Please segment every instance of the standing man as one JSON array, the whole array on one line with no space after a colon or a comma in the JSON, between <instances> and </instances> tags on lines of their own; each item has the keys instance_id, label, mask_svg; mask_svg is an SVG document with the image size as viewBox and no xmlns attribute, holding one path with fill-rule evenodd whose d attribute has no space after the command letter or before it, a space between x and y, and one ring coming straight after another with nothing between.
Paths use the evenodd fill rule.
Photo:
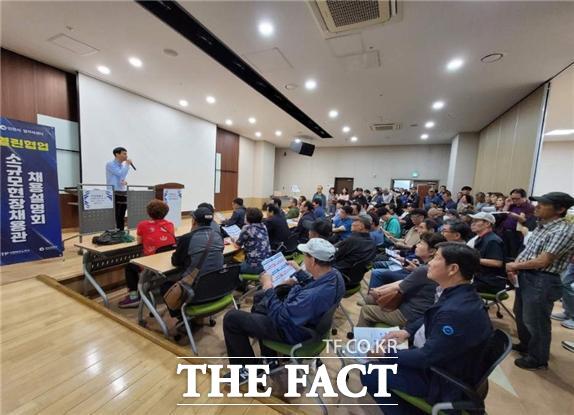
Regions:
<instances>
[{"instance_id":1,"label":"standing man","mask_svg":"<svg viewBox=\"0 0 574 415\"><path fill-rule=\"evenodd\" d=\"M529 238L524 249L514 261L505 265L509 278L513 283L518 280L514 309L520 343L513 345L513 349L524 355L515 360L515 365L523 369L532 370L547 368L548 363L551 338L551 314L554 304L562 295L562 287L560 275L568 265L570 257L574 251L574 227L565 220L567 210L574 205L574 198L564 192L552 192L539 197L529 198L537 202L534 213L538 220L538 225Z\"/></svg>"},{"instance_id":2,"label":"standing man","mask_svg":"<svg viewBox=\"0 0 574 415\"><path fill-rule=\"evenodd\" d=\"M523 242L523 234L517 230L517 223L524 224L534 214L534 208L528 200L524 189L518 188L511 190L510 195L506 200L503 211L508 212L508 215L501 225L502 231L502 238L504 242L505 250L505 256L512 259L516 258Z\"/></svg>"},{"instance_id":3,"label":"standing man","mask_svg":"<svg viewBox=\"0 0 574 415\"><path fill-rule=\"evenodd\" d=\"M321 205L323 208L327 206L327 199L325 195L323 193L323 186L318 184L316 193L313 195L312 200L312 201L317 200L321 200Z\"/></svg>"},{"instance_id":4,"label":"standing man","mask_svg":"<svg viewBox=\"0 0 574 415\"><path fill-rule=\"evenodd\" d=\"M106 184L113 186L115 205L115 210L116 228L120 230L124 230L124 220L127 207L127 195L126 197L127 184L126 177L129 171L129 167L133 165L131 159L128 159L126 149L122 147L117 147L113 149L114 159L106 163Z\"/></svg>"}]
</instances>

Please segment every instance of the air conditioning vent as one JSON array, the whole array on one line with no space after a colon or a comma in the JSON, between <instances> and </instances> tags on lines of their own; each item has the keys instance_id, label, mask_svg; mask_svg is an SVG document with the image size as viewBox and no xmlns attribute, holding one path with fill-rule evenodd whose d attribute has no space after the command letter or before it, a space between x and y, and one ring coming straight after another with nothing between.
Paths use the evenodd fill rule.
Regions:
<instances>
[{"instance_id":1,"label":"air conditioning vent","mask_svg":"<svg viewBox=\"0 0 574 415\"><path fill-rule=\"evenodd\" d=\"M400 123L375 123L370 126L371 131L385 131L398 130L402 127Z\"/></svg>"},{"instance_id":2,"label":"air conditioning vent","mask_svg":"<svg viewBox=\"0 0 574 415\"><path fill-rule=\"evenodd\" d=\"M397 14L397 0L364 0L358 1L336 0L316 0L311 3L312 7L322 22L327 32L336 33L363 28L371 25L384 23Z\"/></svg>"}]
</instances>

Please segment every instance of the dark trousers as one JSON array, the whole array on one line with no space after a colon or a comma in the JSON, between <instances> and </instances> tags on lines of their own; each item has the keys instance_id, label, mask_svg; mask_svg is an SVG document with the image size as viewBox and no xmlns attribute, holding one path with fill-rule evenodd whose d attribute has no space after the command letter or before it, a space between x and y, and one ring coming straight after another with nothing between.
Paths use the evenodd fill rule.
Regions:
<instances>
[{"instance_id":1,"label":"dark trousers","mask_svg":"<svg viewBox=\"0 0 574 415\"><path fill-rule=\"evenodd\" d=\"M517 329L520 343L528 347L528 354L540 364L548 364L551 339L551 315L554 302L561 298L562 292L560 276L538 271L520 271L518 278L519 286L516 290L516 297L514 307L514 312L516 316Z\"/></svg>"},{"instance_id":2,"label":"dark trousers","mask_svg":"<svg viewBox=\"0 0 574 415\"><path fill-rule=\"evenodd\" d=\"M223 330L227 353L230 358L230 364L239 364L244 365L257 363L255 359L247 358L256 356L250 342L250 337L259 339L262 357L272 357L277 356L275 352L263 346L261 340L268 340L284 342L281 333L274 323L268 316L263 314L238 310L231 310L225 314L223 322ZM255 309L256 305L262 298L263 292L258 292L254 298L254 304L253 309ZM241 357L236 359L233 357ZM239 359L242 357L246 359Z\"/></svg>"},{"instance_id":3,"label":"dark trousers","mask_svg":"<svg viewBox=\"0 0 574 415\"><path fill-rule=\"evenodd\" d=\"M138 286L140 269L136 264L128 263L125 268L125 278L128 291L137 291Z\"/></svg>"},{"instance_id":4,"label":"dark trousers","mask_svg":"<svg viewBox=\"0 0 574 415\"><path fill-rule=\"evenodd\" d=\"M426 375L425 371L416 369L398 366L397 375L387 372L387 390L391 393L391 397L387 398L375 398L373 395L378 392L378 371L368 375L361 375L362 384L367 387L367 391L380 406L382 412L386 415L416 415L426 413L419 410L394 394L391 390L395 389L413 396L424 398L427 394L429 386L429 381ZM385 404L397 404L396 406L384 405ZM382 362L391 364L394 362Z\"/></svg>"},{"instance_id":5,"label":"dark trousers","mask_svg":"<svg viewBox=\"0 0 574 415\"><path fill-rule=\"evenodd\" d=\"M127 197L125 194L121 194L115 193L115 212L116 228L123 231L125 224L125 215L127 208Z\"/></svg>"},{"instance_id":6,"label":"dark trousers","mask_svg":"<svg viewBox=\"0 0 574 415\"><path fill-rule=\"evenodd\" d=\"M502 234L504 253L504 257L507 259L513 259L517 257L522 247L523 243L523 234L518 231L505 229Z\"/></svg>"}]
</instances>

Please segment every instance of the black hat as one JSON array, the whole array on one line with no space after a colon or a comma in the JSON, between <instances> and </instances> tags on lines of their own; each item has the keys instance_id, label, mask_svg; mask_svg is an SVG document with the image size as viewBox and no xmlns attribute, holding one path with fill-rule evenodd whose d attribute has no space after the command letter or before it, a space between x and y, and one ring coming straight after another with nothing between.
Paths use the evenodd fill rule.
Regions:
<instances>
[{"instance_id":1,"label":"black hat","mask_svg":"<svg viewBox=\"0 0 574 415\"><path fill-rule=\"evenodd\" d=\"M303 223L303 227L308 230L316 232L321 237L327 238L331 235L332 231L332 226L330 221L326 219L317 219L313 221L306 221Z\"/></svg>"},{"instance_id":2,"label":"black hat","mask_svg":"<svg viewBox=\"0 0 574 415\"><path fill-rule=\"evenodd\" d=\"M529 197L530 200L540 202L538 203L551 204L555 206L562 207L568 209L574 205L574 198L568 194L563 192L551 192L541 196L535 197Z\"/></svg>"},{"instance_id":3,"label":"black hat","mask_svg":"<svg viewBox=\"0 0 574 415\"><path fill-rule=\"evenodd\" d=\"M193 218L201 222L208 222L212 220L213 218L213 211L207 207L203 206L202 207L198 207L195 211L192 211L192 214Z\"/></svg>"}]
</instances>

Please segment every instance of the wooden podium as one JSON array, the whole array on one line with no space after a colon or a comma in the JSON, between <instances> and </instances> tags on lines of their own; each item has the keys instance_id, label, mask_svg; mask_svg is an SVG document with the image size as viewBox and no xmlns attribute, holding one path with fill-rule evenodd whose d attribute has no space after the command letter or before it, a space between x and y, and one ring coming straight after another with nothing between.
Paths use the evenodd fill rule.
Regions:
<instances>
[{"instance_id":1,"label":"wooden podium","mask_svg":"<svg viewBox=\"0 0 574 415\"><path fill-rule=\"evenodd\" d=\"M161 200L163 200L164 189L183 189L186 187L182 184L178 183L163 183L165 184L161 184L155 185L155 198Z\"/></svg>"}]
</instances>

